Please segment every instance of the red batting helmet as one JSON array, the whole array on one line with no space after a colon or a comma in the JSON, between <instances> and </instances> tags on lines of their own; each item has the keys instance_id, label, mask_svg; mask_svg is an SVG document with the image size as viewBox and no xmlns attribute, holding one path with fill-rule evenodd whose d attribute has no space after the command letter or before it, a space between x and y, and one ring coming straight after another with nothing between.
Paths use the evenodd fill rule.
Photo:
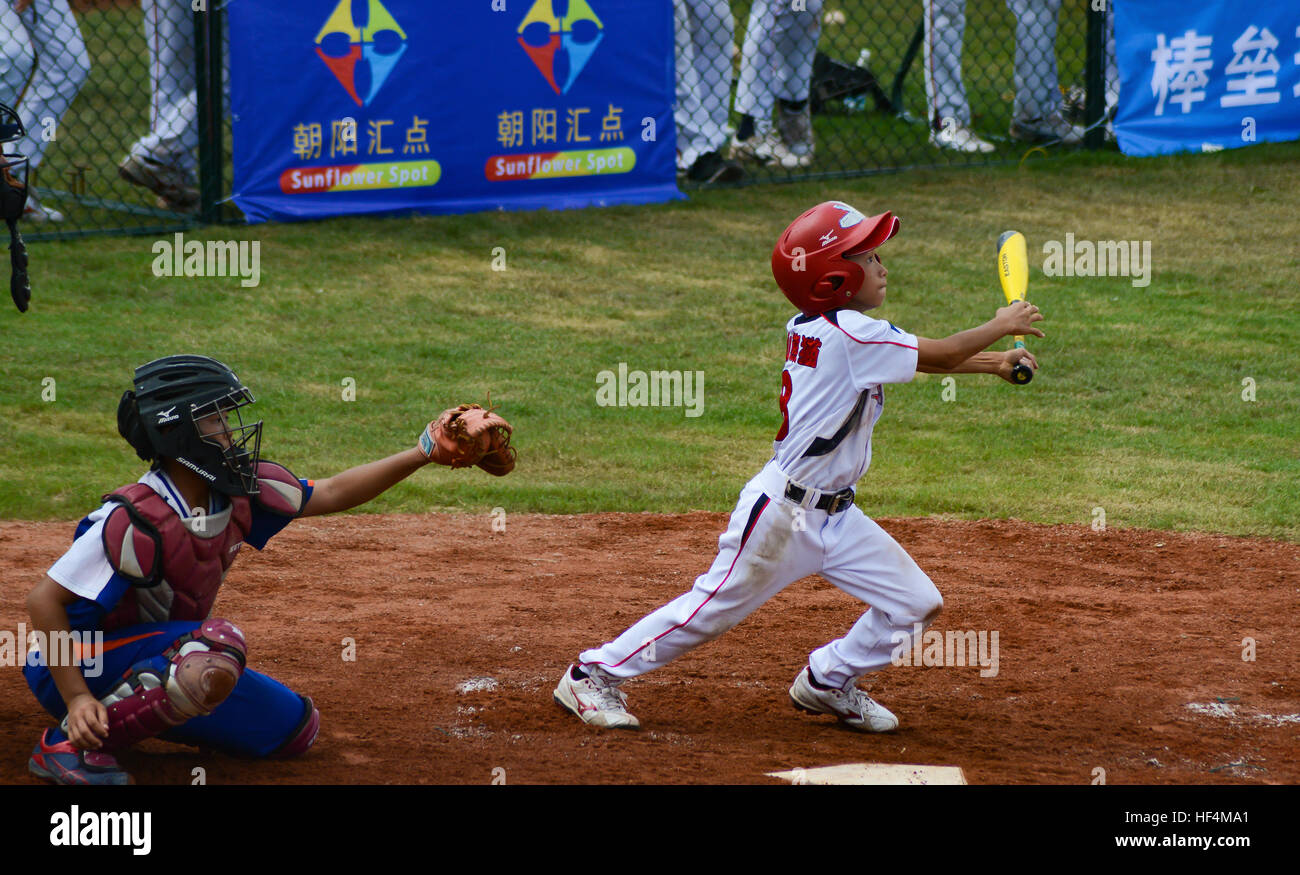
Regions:
<instances>
[{"instance_id":1,"label":"red batting helmet","mask_svg":"<svg viewBox=\"0 0 1300 875\"><path fill-rule=\"evenodd\" d=\"M772 254L772 272L779 286L788 299L805 314L814 315L844 304L861 290L866 277L862 267L844 257L873 249L887 241L899 231L899 220L889 212L869 217L843 202L828 201L809 209L788 226L777 241Z\"/></svg>"}]
</instances>

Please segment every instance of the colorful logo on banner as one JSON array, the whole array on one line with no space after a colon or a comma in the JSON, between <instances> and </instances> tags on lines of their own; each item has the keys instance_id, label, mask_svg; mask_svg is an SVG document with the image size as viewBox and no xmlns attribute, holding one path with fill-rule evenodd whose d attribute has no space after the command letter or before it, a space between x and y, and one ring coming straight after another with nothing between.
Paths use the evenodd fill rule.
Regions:
<instances>
[{"instance_id":1,"label":"colorful logo on banner","mask_svg":"<svg viewBox=\"0 0 1300 875\"><path fill-rule=\"evenodd\" d=\"M316 38L316 52L358 106L368 106L373 101L407 47L405 32L379 0L368 0L367 26L359 28L352 18L352 0L340 0ZM361 98L358 88L358 63L363 61L369 80L366 96Z\"/></svg>"},{"instance_id":2,"label":"colorful logo on banner","mask_svg":"<svg viewBox=\"0 0 1300 875\"><path fill-rule=\"evenodd\" d=\"M646 203L677 199L673 3L657 0L277 0L229 3L231 78L233 201L250 221L294 221L328 216L466 212L501 209L573 209L585 206Z\"/></svg>"},{"instance_id":3,"label":"colorful logo on banner","mask_svg":"<svg viewBox=\"0 0 1300 875\"><path fill-rule=\"evenodd\" d=\"M552 0L536 0L518 27L518 42L554 91L558 94L567 94L603 38L603 25L586 0L568 0L567 11L562 19L555 14Z\"/></svg>"}]
</instances>

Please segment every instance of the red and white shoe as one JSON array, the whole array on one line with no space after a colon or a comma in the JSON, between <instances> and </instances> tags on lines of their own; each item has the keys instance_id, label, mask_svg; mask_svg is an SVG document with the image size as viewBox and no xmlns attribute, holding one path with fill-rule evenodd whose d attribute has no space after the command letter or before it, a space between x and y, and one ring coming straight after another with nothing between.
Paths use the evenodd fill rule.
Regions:
<instances>
[{"instance_id":1,"label":"red and white shoe","mask_svg":"<svg viewBox=\"0 0 1300 875\"><path fill-rule=\"evenodd\" d=\"M865 732L888 732L897 729L899 722L894 714L855 686L850 686L847 690L837 689L823 689L813 684L809 667L805 666L796 678L789 692L792 702L797 709L810 713L832 714L850 728Z\"/></svg>"},{"instance_id":2,"label":"red and white shoe","mask_svg":"<svg viewBox=\"0 0 1300 875\"><path fill-rule=\"evenodd\" d=\"M126 785L132 783L132 779L111 754L77 748L68 740L52 745L48 740L50 730L46 729L34 749L28 764L29 772L38 777L63 785Z\"/></svg>"},{"instance_id":3,"label":"red and white shoe","mask_svg":"<svg viewBox=\"0 0 1300 875\"><path fill-rule=\"evenodd\" d=\"M36 224L47 223L56 223L64 221L64 215L59 211L53 208L45 206L39 203L34 194L29 191L23 214L23 221Z\"/></svg>"},{"instance_id":4,"label":"red and white shoe","mask_svg":"<svg viewBox=\"0 0 1300 875\"><path fill-rule=\"evenodd\" d=\"M581 679L576 678L573 673L576 666L571 665L565 672L554 692L554 700L561 706L572 712L586 723L603 728L639 729L639 721L625 709L626 696L611 683L597 673L592 673Z\"/></svg>"}]
</instances>

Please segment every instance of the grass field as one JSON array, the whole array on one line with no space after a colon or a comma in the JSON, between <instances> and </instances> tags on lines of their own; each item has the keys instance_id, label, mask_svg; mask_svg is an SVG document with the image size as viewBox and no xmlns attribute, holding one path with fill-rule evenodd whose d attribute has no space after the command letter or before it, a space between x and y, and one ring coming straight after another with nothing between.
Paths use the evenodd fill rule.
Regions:
<instances>
[{"instance_id":1,"label":"grass field","mask_svg":"<svg viewBox=\"0 0 1300 875\"><path fill-rule=\"evenodd\" d=\"M890 273L889 298L877 314L914 333L939 337L988 319L1002 300L993 269L994 240L1007 227L1024 231L1030 243L1030 298L1044 308L1046 339L1032 343L1043 369L1028 388L976 376L957 376L954 400L934 375L891 389L858 503L871 515L944 515L1087 523L1101 507L1108 525L1262 534L1297 540L1300 402L1296 371L1299 216L1293 194L1300 144L1153 160L1086 154L993 169L915 171L830 184L806 184L699 193L688 202L643 208L334 221L293 225L206 229L200 237L260 241L262 285L246 290L233 279L156 279L150 237L33 244L33 311L3 310L0 399L0 518L76 518L96 504L98 494L139 475L139 463L115 432L114 411L134 365L163 354L196 350L227 361L253 389L266 424L263 453L305 476L320 476L408 445L424 421L449 404L492 397L517 427L520 469L503 481L466 471L427 470L367 507L371 512L449 509L553 512L729 510L741 485L768 457L779 420L776 399L789 307L772 282L767 261L775 234L808 204L833 197L902 216L903 232L881 251ZM597 407L596 374L624 362L631 368L703 371L704 415L687 418L681 408ZM1128 277L1044 277L1042 244L1071 233L1079 240L1150 240L1153 266L1149 287L1134 287ZM355 379L356 401L343 401L344 378ZM493 270L495 248L504 250L505 270Z\"/></svg>"}]
</instances>

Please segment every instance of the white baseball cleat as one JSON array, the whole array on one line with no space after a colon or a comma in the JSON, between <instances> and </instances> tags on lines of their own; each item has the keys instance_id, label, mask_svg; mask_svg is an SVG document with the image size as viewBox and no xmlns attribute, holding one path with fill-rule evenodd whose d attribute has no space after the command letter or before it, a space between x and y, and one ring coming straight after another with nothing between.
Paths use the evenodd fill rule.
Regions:
<instances>
[{"instance_id":1,"label":"white baseball cleat","mask_svg":"<svg viewBox=\"0 0 1300 875\"><path fill-rule=\"evenodd\" d=\"M995 151L994 145L978 136L973 130L951 118L944 118L941 128L930 131L929 142L933 146L959 152L988 154Z\"/></svg>"},{"instance_id":2,"label":"white baseball cleat","mask_svg":"<svg viewBox=\"0 0 1300 875\"><path fill-rule=\"evenodd\" d=\"M735 161L750 161L765 165L779 166L785 169L795 169L812 164L812 143L807 144L805 154L795 154L782 140L776 130L770 129L763 134L756 133L745 141L733 138L730 148L730 158Z\"/></svg>"},{"instance_id":3,"label":"white baseball cleat","mask_svg":"<svg viewBox=\"0 0 1300 875\"><path fill-rule=\"evenodd\" d=\"M64 221L64 215L56 209L42 205L29 190L23 214L22 220L33 223L56 223Z\"/></svg>"},{"instance_id":4,"label":"white baseball cleat","mask_svg":"<svg viewBox=\"0 0 1300 875\"><path fill-rule=\"evenodd\" d=\"M833 714L843 723L853 729L865 732L888 732L897 729L899 722L895 715L854 685L847 690L834 689L828 690L819 689L811 684L810 670L806 665L796 678L788 693L796 709L811 713Z\"/></svg>"},{"instance_id":5,"label":"white baseball cleat","mask_svg":"<svg viewBox=\"0 0 1300 875\"><path fill-rule=\"evenodd\" d=\"M565 672L553 694L555 702L572 712L586 723L603 728L639 729L640 724L636 717L627 712L625 707L626 695L594 672L582 679L575 679L573 675L574 666L572 664Z\"/></svg>"}]
</instances>

